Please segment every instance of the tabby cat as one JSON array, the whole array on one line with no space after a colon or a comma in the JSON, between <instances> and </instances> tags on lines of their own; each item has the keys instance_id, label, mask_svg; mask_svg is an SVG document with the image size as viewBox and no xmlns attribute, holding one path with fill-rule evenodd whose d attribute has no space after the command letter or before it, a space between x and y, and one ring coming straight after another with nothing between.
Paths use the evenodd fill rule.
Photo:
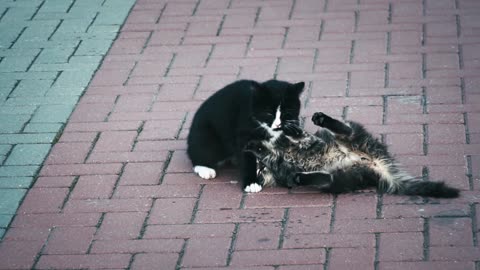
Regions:
<instances>
[{"instance_id":1,"label":"tabby cat","mask_svg":"<svg viewBox=\"0 0 480 270\"><path fill-rule=\"evenodd\" d=\"M382 193L451 198L458 197L459 190L448 186L441 182L424 181L412 177L400 169L396 162L387 150L387 146L379 141L360 124L352 121L344 123L318 111L313 115L312 120L314 124L323 128L313 135L304 131L294 124L285 126L282 134L275 139L259 139L250 141L244 151L252 153L256 156L262 165L258 172L259 181L267 183L290 187L301 185L310 185L318 187L322 191L337 194L374 186Z\"/></svg>"}]
</instances>

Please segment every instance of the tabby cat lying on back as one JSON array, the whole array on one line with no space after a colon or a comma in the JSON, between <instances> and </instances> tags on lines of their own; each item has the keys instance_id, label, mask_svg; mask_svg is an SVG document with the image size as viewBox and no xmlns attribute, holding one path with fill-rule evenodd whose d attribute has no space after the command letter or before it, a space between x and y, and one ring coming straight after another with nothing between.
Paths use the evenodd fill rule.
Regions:
<instances>
[{"instance_id":1,"label":"tabby cat lying on back","mask_svg":"<svg viewBox=\"0 0 480 270\"><path fill-rule=\"evenodd\" d=\"M375 186L382 193L451 198L458 197L459 190L445 185L443 182L436 182L424 181L414 178L402 171L387 150L387 146L374 137L360 124L352 121L344 123L317 111L312 118L314 124L323 128L314 135L307 133L295 125L284 126L284 132L276 140L266 139L252 140L245 146L245 151L253 153L264 167L258 171L258 176L266 183L273 183L289 187L300 185L310 185L318 187L322 191L337 194Z\"/></svg>"},{"instance_id":2,"label":"tabby cat lying on back","mask_svg":"<svg viewBox=\"0 0 480 270\"><path fill-rule=\"evenodd\" d=\"M252 136L262 138L277 138L282 132L282 127L287 123L294 123L298 124L300 108L300 96L304 87L304 82L293 84L284 81L272 80L261 83L248 80L241 80L228 85L218 91L204 102L197 111L193 119L188 138L187 152L194 166L193 170L202 178L207 179L215 178L217 174L216 169L223 161L234 158L239 164L244 190L248 192L259 192L262 188L262 183L257 181L257 162L255 157L252 153L243 151L243 149Z\"/></svg>"}]
</instances>

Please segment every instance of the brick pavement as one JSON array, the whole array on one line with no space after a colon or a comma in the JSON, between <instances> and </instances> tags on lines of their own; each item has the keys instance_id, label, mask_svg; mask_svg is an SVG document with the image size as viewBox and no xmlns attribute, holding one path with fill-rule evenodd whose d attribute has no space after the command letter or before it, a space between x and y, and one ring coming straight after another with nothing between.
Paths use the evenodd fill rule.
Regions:
<instances>
[{"instance_id":1,"label":"brick pavement","mask_svg":"<svg viewBox=\"0 0 480 270\"><path fill-rule=\"evenodd\" d=\"M0 4L0 171L0 238L2 237L27 191L34 181L37 174L52 145L56 142L79 98L86 88L94 73L118 33L120 28L134 3L134 0L88 0L2 0ZM48 190L44 190L41 196L61 196L67 190L59 190L52 193Z\"/></svg>"},{"instance_id":2,"label":"brick pavement","mask_svg":"<svg viewBox=\"0 0 480 270\"><path fill-rule=\"evenodd\" d=\"M480 70L480 3L472 0L426 0L422 1L354 0L138 0L108 54L79 102L5 234L0 245L0 269L224 269L435 269L480 269L480 249L478 245L480 154L480 95L478 90ZM371 191L335 196L318 193L311 189L269 188L258 194L242 194L234 170L223 170L214 181L201 180L193 174L185 152L185 140L193 113L203 99L222 86L238 78L264 80L271 78L307 82L302 114L306 119L316 111L363 122L386 143L412 174L432 180L442 180L463 190L461 198L451 200L426 199L395 196L380 196ZM21 61L10 61L5 56L0 64L13 69L21 68L30 58L22 53ZM20 149L18 154L5 149L5 164L24 161ZM26 75L20 71L15 91L28 93L29 82L21 83ZM10 189L2 195L22 197L25 190ZM64 81L74 88L80 82L71 76ZM39 115L48 118L58 114L38 110ZM6 104L17 110L15 98L10 97ZM306 129L314 131L313 125L305 120ZM35 156L39 166L43 158ZM50 125L36 125L45 130ZM14 136L25 140L30 137Z\"/></svg>"}]
</instances>

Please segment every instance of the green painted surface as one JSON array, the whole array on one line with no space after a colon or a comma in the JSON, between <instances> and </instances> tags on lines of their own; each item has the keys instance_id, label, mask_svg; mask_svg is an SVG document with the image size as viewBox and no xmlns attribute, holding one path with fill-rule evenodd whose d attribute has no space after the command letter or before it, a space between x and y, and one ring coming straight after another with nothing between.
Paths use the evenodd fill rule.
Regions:
<instances>
[{"instance_id":1,"label":"green painted surface","mask_svg":"<svg viewBox=\"0 0 480 270\"><path fill-rule=\"evenodd\" d=\"M27 189L0 189L0 214L15 214L20 202L23 198L26 193Z\"/></svg>"},{"instance_id":2,"label":"green painted surface","mask_svg":"<svg viewBox=\"0 0 480 270\"><path fill-rule=\"evenodd\" d=\"M13 217L13 215L1 214L0 215L0 228L6 228L12 219Z\"/></svg>"},{"instance_id":3,"label":"green painted surface","mask_svg":"<svg viewBox=\"0 0 480 270\"><path fill-rule=\"evenodd\" d=\"M7 159L5 163L7 165L40 165L48 153L50 149L50 144L16 144Z\"/></svg>"},{"instance_id":4,"label":"green painted surface","mask_svg":"<svg viewBox=\"0 0 480 270\"><path fill-rule=\"evenodd\" d=\"M4 165L0 167L0 177L14 177L31 176L35 176L40 167L40 166L31 165L19 166L12 166Z\"/></svg>"},{"instance_id":5,"label":"green painted surface","mask_svg":"<svg viewBox=\"0 0 480 270\"><path fill-rule=\"evenodd\" d=\"M24 132L33 133L55 133L61 130L63 124L59 123L30 123L25 126L24 131Z\"/></svg>"},{"instance_id":6,"label":"green painted surface","mask_svg":"<svg viewBox=\"0 0 480 270\"><path fill-rule=\"evenodd\" d=\"M0 145L0 155L5 155L11 150L12 146L10 145Z\"/></svg>"},{"instance_id":7,"label":"green painted surface","mask_svg":"<svg viewBox=\"0 0 480 270\"><path fill-rule=\"evenodd\" d=\"M30 187L34 179L33 177L0 177L0 188L6 188L4 189L11 188L21 188L25 189Z\"/></svg>"},{"instance_id":8,"label":"green painted surface","mask_svg":"<svg viewBox=\"0 0 480 270\"><path fill-rule=\"evenodd\" d=\"M48 123L64 123L72 111L74 107L73 105L42 105L44 106L39 106L39 108L36 112L31 120L31 123L39 122Z\"/></svg>"},{"instance_id":9,"label":"green painted surface","mask_svg":"<svg viewBox=\"0 0 480 270\"><path fill-rule=\"evenodd\" d=\"M2 17L0 21L0 205L0 239L3 236L27 190L31 187L51 147L54 140L62 129L115 38L135 0L23 0L19 1L3 0L0 4L0 13Z\"/></svg>"},{"instance_id":10,"label":"green painted surface","mask_svg":"<svg viewBox=\"0 0 480 270\"><path fill-rule=\"evenodd\" d=\"M0 134L0 144L10 144L35 143L52 143L56 135L56 133L45 133L31 134L27 134L21 133L23 134Z\"/></svg>"}]
</instances>

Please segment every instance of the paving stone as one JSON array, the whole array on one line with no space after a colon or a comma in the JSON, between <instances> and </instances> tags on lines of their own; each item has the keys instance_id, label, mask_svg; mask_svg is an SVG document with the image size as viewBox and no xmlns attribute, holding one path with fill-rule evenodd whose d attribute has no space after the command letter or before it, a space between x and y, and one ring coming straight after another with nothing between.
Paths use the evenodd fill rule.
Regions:
<instances>
[{"instance_id":1,"label":"paving stone","mask_svg":"<svg viewBox=\"0 0 480 270\"><path fill-rule=\"evenodd\" d=\"M17 97L26 96L30 97L34 96L38 96L40 97L45 95L45 94L48 90L53 82L53 80L21 80L21 81L17 86L13 92L8 96L11 97Z\"/></svg>"},{"instance_id":2,"label":"paving stone","mask_svg":"<svg viewBox=\"0 0 480 270\"><path fill-rule=\"evenodd\" d=\"M50 88L46 94L46 96L51 98L52 97L61 96L63 101L64 98L68 98L70 96L75 101L75 103L78 98L82 94L85 89L85 86L79 85L73 86L75 85L64 85L56 84ZM66 104L71 104L68 102L63 102ZM86 67L90 69L90 66Z\"/></svg>"},{"instance_id":3,"label":"paving stone","mask_svg":"<svg viewBox=\"0 0 480 270\"><path fill-rule=\"evenodd\" d=\"M230 246L231 238L208 238L206 239L191 239L188 241L184 256L182 262L182 266L189 267L204 267L225 266L228 254L228 247ZM198 256L200 256L204 259L198 260Z\"/></svg>"},{"instance_id":4,"label":"paving stone","mask_svg":"<svg viewBox=\"0 0 480 270\"><path fill-rule=\"evenodd\" d=\"M111 42L110 40L88 40L83 42L75 53L75 55L83 55L81 56L88 55L105 55L110 46Z\"/></svg>"},{"instance_id":5,"label":"paving stone","mask_svg":"<svg viewBox=\"0 0 480 270\"><path fill-rule=\"evenodd\" d=\"M101 225L98 231L95 236L95 239L137 239L142 229L147 213L131 212L129 213L106 213Z\"/></svg>"},{"instance_id":6,"label":"paving stone","mask_svg":"<svg viewBox=\"0 0 480 270\"><path fill-rule=\"evenodd\" d=\"M414 262L379 262L379 269L386 270L404 269L421 270L435 269L442 270L471 270L475 269L475 264L472 262L467 262L451 261L447 262L433 261L418 261Z\"/></svg>"},{"instance_id":7,"label":"paving stone","mask_svg":"<svg viewBox=\"0 0 480 270\"><path fill-rule=\"evenodd\" d=\"M38 134L0 134L0 144L35 144L52 143L56 135L56 133L40 133Z\"/></svg>"},{"instance_id":8,"label":"paving stone","mask_svg":"<svg viewBox=\"0 0 480 270\"><path fill-rule=\"evenodd\" d=\"M372 248L333 248L330 255L329 266L335 269L351 269L357 267L363 269L369 269L373 268L374 261L375 255L375 250Z\"/></svg>"},{"instance_id":9,"label":"paving stone","mask_svg":"<svg viewBox=\"0 0 480 270\"><path fill-rule=\"evenodd\" d=\"M285 232L288 234L298 234L321 233L328 232L329 230L331 219L331 210L327 207L316 207L314 208L294 208L290 209L288 216L288 221L286 225Z\"/></svg>"},{"instance_id":10,"label":"paving stone","mask_svg":"<svg viewBox=\"0 0 480 270\"><path fill-rule=\"evenodd\" d=\"M0 132L5 133L13 133L20 132L23 127L28 120L29 120L31 116L29 115L20 115L18 114L14 115L0 114L0 121L2 122L2 126L0 128Z\"/></svg>"},{"instance_id":11,"label":"paving stone","mask_svg":"<svg viewBox=\"0 0 480 270\"><path fill-rule=\"evenodd\" d=\"M48 243L43 251L44 254L85 254L89 248L94 236L96 229L95 227L81 227L77 228L73 227L62 227L58 228L54 228L50 235Z\"/></svg>"},{"instance_id":12,"label":"paving stone","mask_svg":"<svg viewBox=\"0 0 480 270\"><path fill-rule=\"evenodd\" d=\"M147 226L145 231L144 238L212 238L214 237L225 238L232 237L234 229L234 224L185 224L183 225L175 224L173 225L151 225Z\"/></svg>"},{"instance_id":13,"label":"paving stone","mask_svg":"<svg viewBox=\"0 0 480 270\"><path fill-rule=\"evenodd\" d=\"M6 189L9 188L21 188L25 189L30 187L34 180L34 178L32 177L0 177L0 188Z\"/></svg>"},{"instance_id":14,"label":"paving stone","mask_svg":"<svg viewBox=\"0 0 480 270\"><path fill-rule=\"evenodd\" d=\"M11 151L12 146L10 145L0 145L0 155L6 155L7 153Z\"/></svg>"},{"instance_id":15,"label":"paving stone","mask_svg":"<svg viewBox=\"0 0 480 270\"><path fill-rule=\"evenodd\" d=\"M0 214L15 214L16 210L27 191L26 189L0 189Z\"/></svg>"},{"instance_id":16,"label":"paving stone","mask_svg":"<svg viewBox=\"0 0 480 270\"><path fill-rule=\"evenodd\" d=\"M74 226L87 227L97 226L100 219L101 214L97 213L74 213L76 214L68 213L40 213L36 214L18 214L10 226L15 227L20 227L24 228L31 227L45 227L49 228L54 226L59 227L70 227Z\"/></svg>"},{"instance_id":17,"label":"paving stone","mask_svg":"<svg viewBox=\"0 0 480 270\"><path fill-rule=\"evenodd\" d=\"M324 234L320 233L298 234L286 235L284 240L283 247L295 249L300 248L310 248L333 247L353 248L364 247L375 247L375 238L374 234L338 234L326 233Z\"/></svg>"},{"instance_id":18,"label":"paving stone","mask_svg":"<svg viewBox=\"0 0 480 270\"><path fill-rule=\"evenodd\" d=\"M148 222L148 224L184 224L189 223L192 218L192 216L195 204L195 199L189 198L176 198L172 199L157 199L152 209Z\"/></svg>"},{"instance_id":19,"label":"paving stone","mask_svg":"<svg viewBox=\"0 0 480 270\"><path fill-rule=\"evenodd\" d=\"M43 241L4 241L0 247L0 268L7 269L26 269L32 267L35 259L41 248L43 244Z\"/></svg>"},{"instance_id":20,"label":"paving stone","mask_svg":"<svg viewBox=\"0 0 480 270\"><path fill-rule=\"evenodd\" d=\"M55 87L63 88L72 87L85 86L88 84L92 77L92 71L88 72L88 70L80 71L69 70L67 71L62 72L55 82L56 83L52 86Z\"/></svg>"},{"instance_id":21,"label":"paving stone","mask_svg":"<svg viewBox=\"0 0 480 270\"><path fill-rule=\"evenodd\" d=\"M94 213L103 212L131 212L135 211L142 212L148 212L152 204L152 200L147 198L140 199L90 199L72 200L67 202L64 207L64 212L96 212Z\"/></svg>"},{"instance_id":22,"label":"paving stone","mask_svg":"<svg viewBox=\"0 0 480 270\"><path fill-rule=\"evenodd\" d=\"M126 165L125 167L119 183L121 185L154 185L159 184L163 169L163 163L156 163L150 162L148 163L131 163Z\"/></svg>"},{"instance_id":23,"label":"paving stone","mask_svg":"<svg viewBox=\"0 0 480 270\"><path fill-rule=\"evenodd\" d=\"M62 123L30 123L26 125L25 126L23 130L23 131L27 133L56 133L60 131L62 129L63 125Z\"/></svg>"},{"instance_id":24,"label":"paving stone","mask_svg":"<svg viewBox=\"0 0 480 270\"><path fill-rule=\"evenodd\" d=\"M0 228L6 228L9 224L12 219L13 219L13 215L4 214L0 214Z\"/></svg>"},{"instance_id":25,"label":"paving stone","mask_svg":"<svg viewBox=\"0 0 480 270\"><path fill-rule=\"evenodd\" d=\"M0 132L5 133L13 133L20 132L24 126L27 120L25 121L15 121L3 122L1 127L0 128Z\"/></svg>"},{"instance_id":26,"label":"paving stone","mask_svg":"<svg viewBox=\"0 0 480 270\"><path fill-rule=\"evenodd\" d=\"M21 56L17 56L15 57L4 57L2 61L1 63L0 61L0 72L22 72L27 71L28 68L31 64L34 59L34 56L27 56L19 57Z\"/></svg>"},{"instance_id":27,"label":"paving stone","mask_svg":"<svg viewBox=\"0 0 480 270\"><path fill-rule=\"evenodd\" d=\"M36 181L34 186L37 187L70 187L74 181L74 177L38 177Z\"/></svg>"},{"instance_id":28,"label":"paving stone","mask_svg":"<svg viewBox=\"0 0 480 270\"><path fill-rule=\"evenodd\" d=\"M40 269L60 269L83 268L95 268L99 269L106 268L126 268L131 260L131 254L76 254L74 255L45 255L41 257L36 266Z\"/></svg>"},{"instance_id":29,"label":"paving stone","mask_svg":"<svg viewBox=\"0 0 480 270\"><path fill-rule=\"evenodd\" d=\"M13 149L5 163L7 165L41 165L45 157L48 153L50 149L50 144L17 144Z\"/></svg>"},{"instance_id":30,"label":"paving stone","mask_svg":"<svg viewBox=\"0 0 480 270\"><path fill-rule=\"evenodd\" d=\"M144 254L139 254L135 255L132 265L132 269L151 269L156 267L160 265L168 269L173 269L176 267L179 255L177 253L165 254L158 254L146 253Z\"/></svg>"},{"instance_id":31,"label":"paving stone","mask_svg":"<svg viewBox=\"0 0 480 270\"><path fill-rule=\"evenodd\" d=\"M229 184L219 184L217 185L208 185L204 187L200 201L198 207L200 209L226 209L228 208L235 209L239 207L242 199L242 194L238 192L238 186Z\"/></svg>"},{"instance_id":32,"label":"paving stone","mask_svg":"<svg viewBox=\"0 0 480 270\"><path fill-rule=\"evenodd\" d=\"M310 264L322 264L325 259L325 249L308 249L304 250L290 249L284 249L282 250L274 250L252 251L239 251L234 253L231 265L234 266L241 266L246 267L268 265L293 265L309 263Z\"/></svg>"},{"instance_id":33,"label":"paving stone","mask_svg":"<svg viewBox=\"0 0 480 270\"><path fill-rule=\"evenodd\" d=\"M105 198L109 198L113 191L117 179L117 175L86 175L80 177L71 195L71 199L90 199Z\"/></svg>"},{"instance_id":34,"label":"paving stone","mask_svg":"<svg viewBox=\"0 0 480 270\"><path fill-rule=\"evenodd\" d=\"M68 118L68 117L73 109L73 106L69 105L44 105L39 107L39 108L31 120L32 123L36 123L40 122L45 123L52 123L50 122L59 123L57 122L64 123Z\"/></svg>"},{"instance_id":35,"label":"paving stone","mask_svg":"<svg viewBox=\"0 0 480 270\"><path fill-rule=\"evenodd\" d=\"M11 166L5 165L0 167L0 177L25 177L35 176L40 167L40 166L33 165L17 166L19 165Z\"/></svg>"},{"instance_id":36,"label":"paving stone","mask_svg":"<svg viewBox=\"0 0 480 270\"><path fill-rule=\"evenodd\" d=\"M24 115L22 114L28 115L32 115L36 109L38 107L34 106L23 105L19 105L17 106L2 106L0 109L0 114L5 115Z\"/></svg>"},{"instance_id":37,"label":"paving stone","mask_svg":"<svg viewBox=\"0 0 480 270\"><path fill-rule=\"evenodd\" d=\"M40 172L40 176L55 176L90 175L114 175L119 173L123 164L115 163L111 163L109 164L77 164L69 165L71 164L49 165L45 165Z\"/></svg>"},{"instance_id":38,"label":"paving stone","mask_svg":"<svg viewBox=\"0 0 480 270\"><path fill-rule=\"evenodd\" d=\"M279 245L280 238L280 234L282 229L280 223L247 223L239 225L239 230L237 234L237 239L235 245L235 250L253 250L272 249L276 249Z\"/></svg>"},{"instance_id":39,"label":"paving stone","mask_svg":"<svg viewBox=\"0 0 480 270\"><path fill-rule=\"evenodd\" d=\"M413 260L415 261L419 261L423 259L423 245L424 241L422 233L381 233L379 242L380 240L379 256L378 261L409 261Z\"/></svg>"},{"instance_id":40,"label":"paving stone","mask_svg":"<svg viewBox=\"0 0 480 270\"><path fill-rule=\"evenodd\" d=\"M430 245L435 246L473 246L472 223L471 218L450 218L447 217L443 218L435 218L431 220L430 225Z\"/></svg>"},{"instance_id":41,"label":"paving stone","mask_svg":"<svg viewBox=\"0 0 480 270\"><path fill-rule=\"evenodd\" d=\"M91 142L76 142L74 143L58 143L54 145L47 160L44 162L47 164L68 164L81 163L84 161L91 149ZM69 155L72 153L77 153L74 155ZM69 157L63 157L67 155Z\"/></svg>"},{"instance_id":42,"label":"paving stone","mask_svg":"<svg viewBox=\"0 0 480 270\"><path fill-rule=\"evenodd\" d=\"M25 197L18 211L22 213L59 213L69 192L68 188L32 188Z\"/></svg>"},{"instance_id":43,"label":"paving stone","mask_svg":"<svg viewBox=\"0 0 480 270\"><path fill-rule=\"evenodd\" d=\"M51 228L10 228L7 235L5 236L4 240L7 241L39 241L43 242L47 240L51 231Z\"/></svg>"}]
</instances>

